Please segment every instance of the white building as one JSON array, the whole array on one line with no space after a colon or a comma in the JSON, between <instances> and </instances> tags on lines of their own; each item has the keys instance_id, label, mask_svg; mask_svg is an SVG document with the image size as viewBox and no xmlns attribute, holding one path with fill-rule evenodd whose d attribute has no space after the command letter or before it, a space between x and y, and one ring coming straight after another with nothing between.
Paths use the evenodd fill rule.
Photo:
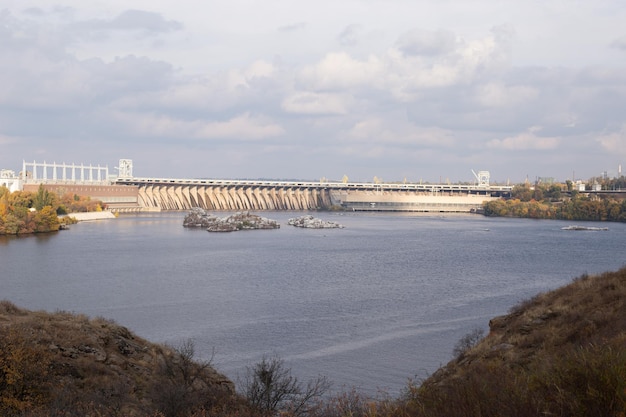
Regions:
<instances>
[{"instance_id":1,"label":"white building","mask_svg":"<svg viewBox=\"0 0 626 417\"><path fill-rule=\"evenodd\" d=\"M23 190L23 182L19 177L15 175L15 171L6 169L2 169L0 172L0 187L4 186L8 188L10 192L19 191Z\"/></svg>"}]
</instances>

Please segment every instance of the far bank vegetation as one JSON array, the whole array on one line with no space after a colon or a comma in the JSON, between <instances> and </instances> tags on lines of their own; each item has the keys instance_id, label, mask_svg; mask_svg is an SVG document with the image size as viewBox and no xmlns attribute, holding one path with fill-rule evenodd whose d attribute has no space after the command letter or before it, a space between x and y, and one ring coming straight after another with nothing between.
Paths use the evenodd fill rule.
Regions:
<instances>
[{"instance_id":1,"label":"far bank vegetation","mask_svg":"<svg viewBox=\"0 0 626 417\"><path fill-rule=\"evenodd\" d=\"M605 195L591 197L572 188L571 181L564 185L557 184L537 184L531 187L529 183L514 186L511 194L511 198L491 201L483 204L483 208L485 216L513 217L539 219L549 219L583 221L599 221L626 222L626 198L619 199L609 193ZM626 189L626 181L607 184L605 189Z\"/></svg>"},{"instance_id":2,"label":"far bank vegetation","mask_svg":"<svg viewBox=\"0 0 626 417\"><path fill-rule=\"evenodd\" d=\"M57 231L63 222L72 222L69 218L61 221L57 216L79 212L102 211L103 205L100 201L92 200L88 197L68 193L63 195L58 195L48 191L41 185L37 192L17 191L12 193L5 187L0 187L0 235L14 235Z\"/></svg>"}]
</instances>

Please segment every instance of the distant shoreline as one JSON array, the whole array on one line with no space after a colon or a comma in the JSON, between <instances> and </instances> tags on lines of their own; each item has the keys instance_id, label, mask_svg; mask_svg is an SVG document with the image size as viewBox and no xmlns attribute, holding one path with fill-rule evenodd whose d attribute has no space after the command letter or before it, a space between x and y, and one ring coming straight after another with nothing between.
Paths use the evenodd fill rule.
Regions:
<instances>
[{"instance_id":1,"label":"distant shoreline","mask_svg":"<svg viewBox=\"0 0 626 417\"><path fill-rule=\"evenodd\" d=\"M113 219L117 217L110 211L101 211L99 212L86 212L70 213L63 217L68 217L75 218L78 222L87 221L93 221L100 220Z\"/></svg>"}]
</instances>

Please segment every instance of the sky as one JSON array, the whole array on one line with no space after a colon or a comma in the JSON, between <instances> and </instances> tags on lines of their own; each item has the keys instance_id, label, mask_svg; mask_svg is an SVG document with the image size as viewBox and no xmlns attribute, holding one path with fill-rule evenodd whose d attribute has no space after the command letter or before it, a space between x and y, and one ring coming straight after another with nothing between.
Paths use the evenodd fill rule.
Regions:
<instances>
[{"instance_id":1,"label":"sky","mask_svg":"<svg viewBox=\"0 0 626 417\"><path fill-rule=\"evenodd\" d=\"M0 168L19 171L25 161L107 165L113 174L119 159L133 159L135 177L180 178L341 180L345 176L351 181L464 182L475 180L472 171L489 171L491 181L517 183L538 178L585 179L602 175L615 176L626 162L626 5L623 0L262 0L3 0L0 4Z\"/></svg>"}]
</instances>

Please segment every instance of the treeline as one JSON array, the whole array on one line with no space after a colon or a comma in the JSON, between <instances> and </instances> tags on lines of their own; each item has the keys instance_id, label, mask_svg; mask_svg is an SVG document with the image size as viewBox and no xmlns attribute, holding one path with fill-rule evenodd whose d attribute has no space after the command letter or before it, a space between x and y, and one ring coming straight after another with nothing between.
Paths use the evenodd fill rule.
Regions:
<instances>
[{"instance_id":1,"label":"treeline","mask_svg":"<svg viewBox=\"0 0 626 417\"><path fill-rule=\"evenodd\" d=\"M599 185L602 190L610 191L611 190L626 190L626 176L621 176L616 178L592 177L588 182L588 184L595 184ZM591 188L587 188L588 191Z\"/></svg>"},{"instance_id":2,"label":"treeline","mask_svg":"<svg viewBox=\"0 0 626 417\"><path fill-rule=\"evenodd\" d=\"M566 195L559 185L538 185L532 188L527 184L513 187L511 198L506 200L499 200L483 203L483 209L486 216L512 217L542 219L576 220L583 221L603 221L626 222L626 199L620 200L605 196L591 198L571 189L570 183Z\"/></svg>"},{"instance_id":3,"label":"treeline","mask_svg":"<svg viewBox=\"0 0 626 417\"><path fill-rule=\"evenodd\" d=\"M45 190L41 185L37 192L17 191L12 193L5 187L0 187L0 235L11 235L50 232L59 230L61 222L57 216L77 212L102 211L102 202L91 200L87 197L69 194L60 196Z\"/></svg>"}]
</instances>

